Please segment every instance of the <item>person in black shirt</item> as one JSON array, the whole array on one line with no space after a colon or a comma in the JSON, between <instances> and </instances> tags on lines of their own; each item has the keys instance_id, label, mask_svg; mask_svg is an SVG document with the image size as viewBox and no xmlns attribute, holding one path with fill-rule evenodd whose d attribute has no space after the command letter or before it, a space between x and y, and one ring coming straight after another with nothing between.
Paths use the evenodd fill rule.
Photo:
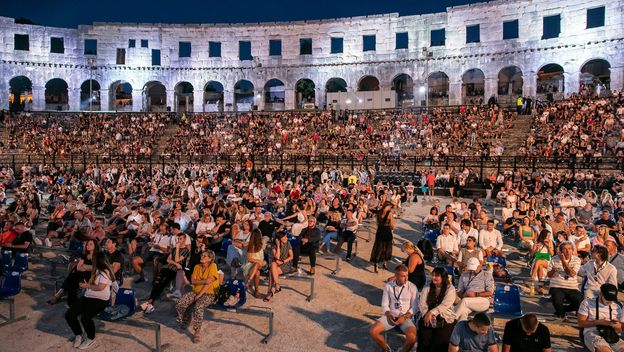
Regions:
<instances>
[{"instance_id":1,"label":"person in black shirt","mask_svg":"<svg viewBox=\"0 0 624 352\"><path fill-rule=\"evenodd\" d=\"M105 240L106 257L113 270L114 275L117 282L121 285L123 284L123 275L122 270L124 261L123 256L117 249L117 242L110 238Z\"/></svg>"},{"instance_id":2,"label":"person in black shirt","mask_svg":"<svg viewBox=\"0 0 624 352\"><path fill-rule=\"evenodd\" d=\"M321 231L316 226L317 220L312 216L308 216L308 226L304 229L302 231L300 235L301 241L301 245L293 248L294 255L293 266L293 270L298 269L298 263L301 252L308 252L310 260L310 275L315 275L316 255L319 250L319 247L322 236Z\"/></svg>"},{"instance_id":3,"label":"person in black shirt","mask_svg":"<svg viewBox=\"0 0 624 352\"><path fill-rule=\"evenodd\" d=\"M545 325L539 323L535 314L527 314L519 318L513 319L507 322L505 326L503 338L503 352L551 352L550 331Z\"/></svg>"},{"instance_id":4,"label":"person in black shirt","mask_svg":"<svg viewBox=\"0 0 624 352\"><path fill-rule=\"evenodd\" d=\"M272 214L268 211L263 214L263 220L259 221L258 228L261 232L263 237L268 237L269 239L273 239L273 234L277 226L275 222L272 218Z\"/></svg>"},{"instance_id":5,"label":"person in black shirt","mask_svg":"<svg viewBox=\"0 0 624 352\"><path fill-rule=\"evenodd\" d=\"M609 211L603 210L601 213L601 218L595 221L594 224L594 231L598 233L598 228L602 225L606 225L608 229L610 234L613 235L616 230L617 232L617 227L615 221L614 221L610 218L610 214Z\"/></svg>"},{"instance_id":6,"label":"person in black shirt","mask_svg":"<svg viewBox=\"0 0 624 352\"><path fill-rule=\"evenodd\" d=\"M17 252L23 253L28 251L30 245L33 241L33 236L31 231L27 230L23 222L18 222L14 225L13 230L17 233L17 237L12 241L10 246L5 246L4 249L12 250L14 253Z\"/></svg>"}]
</instances>

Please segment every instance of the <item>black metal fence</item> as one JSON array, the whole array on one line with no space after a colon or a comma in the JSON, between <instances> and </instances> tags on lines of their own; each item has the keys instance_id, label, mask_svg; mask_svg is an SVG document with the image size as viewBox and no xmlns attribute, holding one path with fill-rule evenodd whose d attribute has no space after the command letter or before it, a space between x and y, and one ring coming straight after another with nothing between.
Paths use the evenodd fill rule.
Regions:
<instances>
[{"instance_id":1,"label":"black metal fence","mask_svg":"<svg viewBox=\"0 0 624 352\"><path fill-rule=\"evenodd\" d=\"M0 154L0 165L10 167L18 173L23 166L46 165L70 168L81 171L92 165L103 167L118 166L116 167L136 166L150 169L160 168L164 170L166 165L176 166L191 165L203 165L236 168L234 167L259 169L266 168L300 171L311 171L317 168L359 169L364 168L390 172L414 172L432 169L470 169L482 179L484 174L494 171L549 171L570 172L574 174L579 171L591 171L601 174L624 172L624 157L581 158L532 157L514 156L488 157L466 156L431 157L421 156L366 156L362 157L343 155L226 155L119 155L97 154L46 155L36 154Z\"/></svg>"}]
</instances>

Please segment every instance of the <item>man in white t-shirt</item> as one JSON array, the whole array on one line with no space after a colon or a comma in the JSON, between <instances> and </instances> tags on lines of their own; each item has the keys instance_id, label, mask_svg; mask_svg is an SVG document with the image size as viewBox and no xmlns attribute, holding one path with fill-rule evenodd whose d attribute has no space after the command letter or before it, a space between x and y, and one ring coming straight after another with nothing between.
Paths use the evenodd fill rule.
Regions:
<instances>
[{"instance_id":1,"label":"man in white t-shirt","mask_svg":"<svg viewBox=\"0 0 624 352\"><path fill-rule=\"evenodd\" d=\"M390 330L398 326L404 333L406 337L402 349L404 351L410 351L416 342L416 328L412 319L418 308L418 301L419 297L417 288L414 284L408 281L408 270L406 266L402 265L398 265L395 270L395 279L388 282L384 287L381 306L384 315L370 328L369 332L375 343L385 351L392 351L382 334L386 331Z\"/></svg>"},{"instance_id":2,"label":"man in white t-shirt","mask_svg":"<svg viewBox=\"0 0 624 352\"><path fill-rule=\"evenodd\" d=\"M486 229L482 229L479 234L479 246L484 252L484 257L494 256L498 256L505 257L503 250L502 252L503 244L502 236L499 230L494 228L494 220L488 220Z\"/></svg>"},{"instance_id":3,"label":"man in white t-shirt","mask_svg":"<svg viewBox=\"0 0 624 352\"><path fill-rule=\"evenodd\" d=\"M581 266L581 261L578 257L574 255L573 242L562 242L559 246L559 250L558 254L552 258L547 269L547 275L550 279L550 287L549 292L552 298L552 302L555 309L555 316L564 320L566 312L570 312L577 311L582 298L579 288L578 278L577 274ZM568 301L568 306L563 305L564 300Z\"/></svg>"},{"instance_id":4,"label":"man in white t-shirt","mask_svg":"<svg viewBox=\"0 0 624 352\"><path fill-rule=\"evenodd\" d=\"M479 233L476 229L471 226L472 225L470 220L468 219L464 219L462 220L461 221L461 229L457 236L456 236L458 240L460 247L465 247L466 245L467 238L470 236L475 237L473 238L478 239L479 235Z\"/></svg>"},{"instance_id":5,"label":"man in white t-shirt","mask_svg":"<svg viewBox=\"0 0 624 352\"><path fill-rule=\"evenodd\" d=\"M614 331L618 338L622 331L622 325L624 322L624 311L621 306L617 301L618 290L616 286L611 284L603 284L600 288L598 297L592 298L586 298L581 304L578 311L578 319L579 327L583 328L583 341L586 347L591 351L603 352L612 351L624 351L624 341L620 338L617 342L609 343L599 334L597 326L611 327Z\"/></svg>"},{"instance_id":6,"label":"man in white t-shirt","mask_svg":"<svg viewBox=\"0 0 624 352\"><path fill-rule=\"evenodd\" d=\"M437 238L436 244L437 256L440 261L446 261L448 265L453 265L456 259L459 252L459 242L456 236L454 236L451 232L449 223L444 223L442 227L442 232Z\"/></svg>"}]
</instances>

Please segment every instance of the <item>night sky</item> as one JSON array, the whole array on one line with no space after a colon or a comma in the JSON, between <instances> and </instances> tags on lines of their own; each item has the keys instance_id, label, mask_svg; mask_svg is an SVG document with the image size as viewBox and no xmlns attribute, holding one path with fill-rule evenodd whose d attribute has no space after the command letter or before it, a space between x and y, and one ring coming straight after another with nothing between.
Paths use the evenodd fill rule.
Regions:
<instances>
[{"instance_id":1,"label":"night sky","mask_svg":"<svg viewBox=\"0 0 624 352\"><path fill-rule=\"evenodd\" d=\"M16 1L7 1L0 9L0 16L29 19L36 24L59 27L73 27L94 22L197 23L229 23L285 21L347 17L397 12L403 15L421 14L445 11L446 7L480 2L484 0L436 0L432 1L416 0L320 0L312 1L254 0L217 1L195 0L186 0L178 2L169 0L92 1L64 0L30 0L26 2Z\"/></svg>"}]
</instances>

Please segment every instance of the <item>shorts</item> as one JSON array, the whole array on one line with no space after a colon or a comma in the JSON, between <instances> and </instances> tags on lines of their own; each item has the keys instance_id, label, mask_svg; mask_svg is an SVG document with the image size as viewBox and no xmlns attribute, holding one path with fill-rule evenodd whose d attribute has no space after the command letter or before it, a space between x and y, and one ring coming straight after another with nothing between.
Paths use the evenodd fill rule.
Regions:
<instances>
[{"instance_id":1,"label":"shorts","mask_svg":"<svg viewBox=\"0 0 624 352\"><path fill-rule=\"evenodd\" d=\"M397 326L392 324L388 321L388 319L385 315L381 317L376 321L382 324L384 328L384 331L388 331L391 330ZM398 327L402 330L401 331L405 332L408 328L412 328L416 329L413 319L409 318L411 319L405 319L404 322Z\"/></svg>"},{"instance_id":2,"label":"shorts","mask_svg":"<svg viewBox=\"0 0 624 352\"><path fill-rule=\"evenodd\" d=\"M584 333L584 337L583 341L585 345L590 351L594 351L598 348L603 347L608 348L612 351L624 351L624 340L620 339L617 343L611 344L607 343L598 333L597 329L585 329Z\"/></svg>"}]
</instances>

